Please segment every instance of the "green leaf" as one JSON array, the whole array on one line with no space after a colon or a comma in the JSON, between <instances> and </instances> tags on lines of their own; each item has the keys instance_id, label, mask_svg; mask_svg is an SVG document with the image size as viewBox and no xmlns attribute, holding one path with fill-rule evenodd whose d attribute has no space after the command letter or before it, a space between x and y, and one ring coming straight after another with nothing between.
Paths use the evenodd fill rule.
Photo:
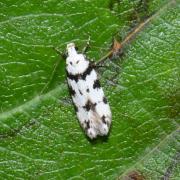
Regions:
<instances>
[{"instance_id":1,"label":"green leaf","mask_svg":"<svg viewBox=\"0 0 180 180\"><path fill-rule=\"evenodd\" d=\"M59 1L53 0L45 1L21 0L16 2L12 1L1 2L0 27L0 110L0 171L2 179L116 179L124 179L136 177L147 179L155 179L168 178L179 179L179 171L178 165L179 159L179 111L180 107L179 62L178 54L180 45L178 40L179 36L178 28L179 24L179 4L175 1L162 1L158 0L148 1L120 1L116 0L108 1L99 0L85 1L81 0L73 1ZM68 43L73 41L82 49L85 45L90 35L91 39L91 49L86 56L97 60L108 52L114 35L124 39L134 26L143 21L146 16L148 23L131 42L124 47L124 53L122 57L115 60L105 62L108 67L99 69L102 85L110 103L113 115L113 123L109 137L105 139L98 139L94 141L89 141L84 134L78 123L72 104L69 97L67 85L65 79L65 63L51 47L56 47L63 51Z\"/></svg>"}]
</instances>

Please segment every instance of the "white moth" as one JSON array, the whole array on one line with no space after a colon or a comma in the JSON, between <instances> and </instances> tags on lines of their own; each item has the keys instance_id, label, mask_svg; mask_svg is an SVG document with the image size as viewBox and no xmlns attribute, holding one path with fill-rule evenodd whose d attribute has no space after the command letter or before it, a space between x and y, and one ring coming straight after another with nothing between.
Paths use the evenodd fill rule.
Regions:
<instances>
[{"instance_id":1,"label":"white moth","mask_svg":"<svg viewBox=\"0 0 180 180\"><path fill-rule=\"evenodd\" d=\"M71 96L73 101L77 116L81 125L88 137L92 139L98 136L104 136L108 134L110 128L111 122L111 110L103 91L101 87L95 70L89 61L85 57L83 54L80 54L76 51L74 42L67 45L66 72L67 70L67 79Z\"/></svg>"}]
</instances>

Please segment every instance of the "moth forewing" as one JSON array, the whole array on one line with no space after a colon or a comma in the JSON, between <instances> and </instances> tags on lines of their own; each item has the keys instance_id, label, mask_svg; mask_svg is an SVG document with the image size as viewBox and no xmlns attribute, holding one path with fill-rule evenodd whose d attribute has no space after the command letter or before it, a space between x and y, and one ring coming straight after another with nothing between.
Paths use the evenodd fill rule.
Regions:
<instances>
[{"instance_id":1,"label":"moth forewing","mask_svg":"<svg viewBox=\"0 0 180 180\"><path fill-rule=\"evenodd\" d=\"M66 64L67 80L72 98L76 111L77 116L81 126L84 130L88 137L92 139L98 136L103 136L108 134L111 124L111 110L99 81L97 74L94 68L91 64L86 58L83 54L80 54L76 51L74 42L67 45L67 51L68 55L66 59Z\"/></svg>"}]
</instances>

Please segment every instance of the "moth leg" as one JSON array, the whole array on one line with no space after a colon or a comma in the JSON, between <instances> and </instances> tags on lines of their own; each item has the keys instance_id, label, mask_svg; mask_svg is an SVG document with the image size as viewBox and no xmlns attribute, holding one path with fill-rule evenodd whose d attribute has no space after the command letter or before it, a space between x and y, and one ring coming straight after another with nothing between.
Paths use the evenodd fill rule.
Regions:
<instances>
[{"instance_id":1,"label":"moth leg","mask_svg":"<svg viewBox=\"0 0 180 180\"><path fill-rule=\"evenodd\" d=\"M73 103L72 98L69 96L68 96L61 98L60 101L63 105L72 105Z\"/></svg>"},{"instance_id":2,"label":"moth leg","mask_svg":"<svg viewBox=\"0 0 180 180\"><path fill-rule=\"evenodd\" d=\"M90 47L90 35L86 43L86 46L83 48L82 53L85 54L87 52Z\"/></svg>"},{"instance_id":3,"label":"moth leg","mask_svg":"<svg viewBox=\"0 0 180 180\"><path fill-rule=\"evenodd\" d=\"M97 63L100 61L96 62L92 60L89 62L91 63L91 67L92 67L96 69L101 68L108 68L108 66L106 65L104 65L100 63Z\"/></svg>"},{"instance_id":4,"label":"moth leg","mask_svg":"<svg viewBox=\"0 0 180 180\"><path fill-rule=\"evenodd\" d=\"M93 66L96 68L108 68L108 66L106 65L101 64L101 63L96 62L95 61Z\"/></svg>"}]
</instances>

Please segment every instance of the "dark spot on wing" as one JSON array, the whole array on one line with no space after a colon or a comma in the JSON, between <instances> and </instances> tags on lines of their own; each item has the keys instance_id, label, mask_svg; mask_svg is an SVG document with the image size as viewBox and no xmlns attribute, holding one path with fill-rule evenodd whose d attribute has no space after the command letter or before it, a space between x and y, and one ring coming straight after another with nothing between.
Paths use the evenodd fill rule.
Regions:
<instances>
[{"instance_id":1,"label":"dark spot on wing","mask_svg":"<svg viewBox=\"0 0 180 180\"><path fill-rule=\"evenodd\" d=\"M66 70L67 76L69 79L74 80L75 80L77 83L79 79L81 79L85 80L88 74L89 76L93 70L92 64L91 66L90 64L82 74L76 74L74 75L70 73ZM77 63L79 62L78 60ZM70 63L71 65L71 62Z\"/></svg>"},{"instance_id":2,"label":"dark spot on wing","mask_svg":"<svg viewBox=\"0 0 180 180\"><path fill-rule=\"evenodd\" d=\"M88 111L90 110L94 111L95 109L95 105L96 107L97 103L93 103L89 100L88 100L85 106L82 107Z\"/></svg>"},{"instance_id":3,"label":"dark spot on wing","mask_svg":"<svg viewBox=\"0 0 180 180\"><path fill-rule=\"evenodd\" d=\"M86 130L88 130L90 127L90 121L88 120L86 121L85 122L86 126Z\"/></svg>"},{"instance_id":4,"label":"dark spot on wing","mask_svg":"<svg viewBox=\"0 0 180 180\"><path fill-rule=\"evenodd\" d=\"M72 62L69 63L72 65Z\"/></svg>"},{"instance_id":5,"label":"dark spot on wing","mask_svg":"<svg viewBox=\"0 0 180 180\"><path fill-rule=\"evenodd\" d=\"M70 95L74 96L76 93L72 88L70 85L69 88Z\"/></svg>"},{"instance_id":6,"label":"dark spot on wing","mask_svg":"<svg viewBox=\"0 0 180 180\"><path fill-rule=\"evenodd\" d=\"M89 88L87 88L86 91L89 92Z\"/></svg>"},{"instance_id":7,"label":"dark spot on wing","mask_svg":"<svg viewBox=\"0 0 180 180\"><path fill-rule=\"evenodd\" d=\"M100 88L100 86L101 88L100 83L98 79L94 81L93 88L95 89L96 88Z\"/></svg>"},{"instance_id":8,"label":"dark spot on wing","mask_svg":"<svg viewBox=\"0 0 180 180\"><path fill-rule=\"evenodd\" d=\"M79 79L81 79L85 80L88 74L89 76L90 74L91 73L93 69L92 66L89 65L85 71L83 72L85 73L80 74L76 74L74 75L70 73L67 71L67 77L72 80L75 80L77 83Z\"/></svg>"},{"instance_id":9,"label":"dark spot on wing","mask_svg":"<svg viewBox=\"0 0 180 180\"><path fill-rule=\"evenodd\" d=\"M103 102L106 104L107 104L107 100L104 96L103 98Z\"/></svg>"},{"instance_id":10,"label":"dark spot on wing","mask_svg":"<svg viewBox=\"0 0 180 180\"><path fill-rule=\"evenodd\" d=\"M107 118L103 115L101 118L103 123L106 124L105 118Z\"/></svg>"},{"instance_id":11,"label":"dark spot on wing","mask_svg":"<svg viewBox=\"0 0 180 180\"><path fill-rule=\"evenodd\" d=\"M91 106L92 103L88 100L85 106L82 107L88 111L90 110Z\"/></svg>"},{"instance_id":12,"label":"dark spot on wing","mask_svg":"<svg viewBox=\"0 0 180 180\"><path fill-rule=\"evenodd\" d=\"M75 80L77 83L80 78L80 75L79 74L73 75L67 72L67 77L71 80Z\"/></svg>"},{"instance_id":13,"label":"dark spot on wing","mask_svg":"<svg viewBox=\"0 0 180 180\"><path fill-rule=\"evenodd\" d=\"M83 94L80 89L79 92L82 96Z\"/></svg>"},{"instance_id":14,"label":"dark spot on wing","mask_svg":"<svg viewBox=\"0 0 180 180\"><path fill-rule=\"evenodd\" d=\"M83 71L85 72L81 74L81 78L84 80L85 80L87 75L89 75L92 71L93 69L91 65L89 65L85 71Z\"/></svg>"}]
</instances>

